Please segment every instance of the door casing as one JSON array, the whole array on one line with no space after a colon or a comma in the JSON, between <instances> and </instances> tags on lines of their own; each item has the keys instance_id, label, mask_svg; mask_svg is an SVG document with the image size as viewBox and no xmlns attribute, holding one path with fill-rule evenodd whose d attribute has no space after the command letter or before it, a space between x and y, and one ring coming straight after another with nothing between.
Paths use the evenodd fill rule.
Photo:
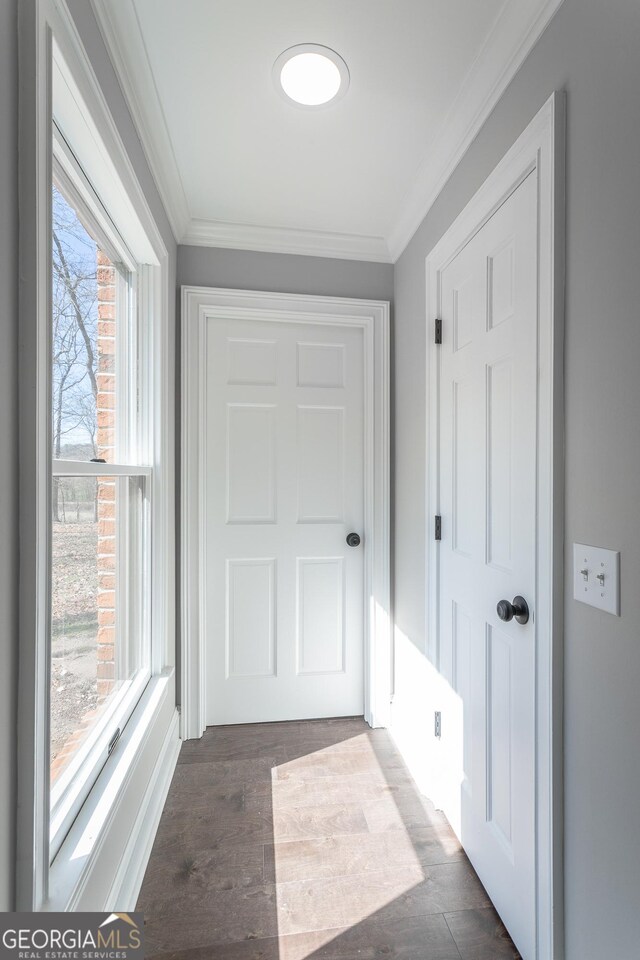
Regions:
<instances>
[{"instance_id":1,"label":"door casing","mask_svg":"<svg viewBox=\"0 0 640 960\"><path fill-rule=\"evenodd\" d=\"M433 517L440 514L439 424L440 358L434 335L435 319L441 316L441 279L444 269L529 174L536 175L538 191L537 215L539 268L538 279L538 357L537 406L538 432L536 458L537 507L536 612L536 842L537 959L550 960L563 956L562 745L562 675L564 496L563 441L564 183L565 94L556 92L547 101L426 259L428 409L427 428L427 528L428 558L426 591L429 659L438 670L440 666L438 607L439 575L438 544L433 537Z\"/></svg>"},{"instance_id":2,"label":"door casing","mask_svg":"<svg viewBox=\"0 0 640 960\"><path fill-rule=\"evenodd\" d=\"M200 738L206 726L205 713L206 698L205 679L206 644L203 630L204 566L204 546L200 532L204 515L204 466L200 451L205 450L206 386L204 363L208 319L223 318L228 322L248 320L361 327L364 340L364 592L364 668L365 718L372 727L388 727L391 695L390 526L390 434L389 411L390 393L389 302L315 296L308 296L190 286L182 286L181 543L181 739Z\"/></svg>"}]
</instances>

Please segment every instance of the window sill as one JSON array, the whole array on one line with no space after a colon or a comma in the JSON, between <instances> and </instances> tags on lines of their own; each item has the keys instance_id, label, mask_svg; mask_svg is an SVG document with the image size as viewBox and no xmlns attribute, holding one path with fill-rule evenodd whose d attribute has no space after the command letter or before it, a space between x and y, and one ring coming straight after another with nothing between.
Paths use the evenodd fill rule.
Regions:
<instances>
[{"instance_id":1,"label":"window sill","mask_svg":"<svg viewBox=\"0 0 640 960\"><path fill-rule=\"evenodd\" d=\"M49 871L49 897L40 909L44 911L72 911L78 909L104 909L104 903L79 904L92 878L93 871L102 867L99 861L107 843L113 852L126 847L130 834L126 821L140 808L175 712L175 670L171 668L151 679L123 733L117 748L108 760L55 858ZM110 890L109 876L101 877L101 884ZM141 780L141 785L135 784L134 779Z\"/></svg>"}]
</instances>

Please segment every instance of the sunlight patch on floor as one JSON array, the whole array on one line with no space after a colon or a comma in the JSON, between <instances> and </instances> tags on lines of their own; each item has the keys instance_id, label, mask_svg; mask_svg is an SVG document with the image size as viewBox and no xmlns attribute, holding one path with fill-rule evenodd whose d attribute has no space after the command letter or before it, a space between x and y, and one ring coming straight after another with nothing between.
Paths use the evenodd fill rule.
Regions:
<instances>
[{"instance_id":1,"label":"sunlight patch on floor","mask_svg":"<svg viewBox=\"0 0 640 960\"><path fill-rule=\"evenodd\" d=\"M278 932L281 937L315 930L313 945L289 943L286 960L302 960L334 937L336 929L349 929L363 922L425 881L425 873L387 781L384 771L368 733L362 733L328 746L323 746L281 764L272 770L272 800L274 831L274 874L276 883ZM280 842L277 833L290 815L292 795L305 799L309 807L296 807L298 819L307 808L309 820L319 823L321 836L310 839ZM354 817L362 817L361 832L354 834ZM371 802L363 802L363 791L371 784Z\"/></svg>"}]
</instances>

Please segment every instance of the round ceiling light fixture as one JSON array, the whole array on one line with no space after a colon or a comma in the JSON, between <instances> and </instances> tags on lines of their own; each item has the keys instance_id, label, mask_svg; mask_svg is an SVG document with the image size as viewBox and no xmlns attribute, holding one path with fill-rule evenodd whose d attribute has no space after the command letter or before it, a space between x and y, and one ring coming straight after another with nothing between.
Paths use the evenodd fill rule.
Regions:
<instances>
[{"instance_id":1,"label":"round ceiling light fixture","mask_svg":"<svg viewBox=\"0 0 640 960\"><path fill-rule=\"evenodd\" d=\"M344 96L349 86L349 72L345 61L333 50L324 46L309 43L296 45L284 51L276 60L273 69L273 76L277 91L288 100L306 108L318 108L334 102Z\"/></svg>"}]
</instances>

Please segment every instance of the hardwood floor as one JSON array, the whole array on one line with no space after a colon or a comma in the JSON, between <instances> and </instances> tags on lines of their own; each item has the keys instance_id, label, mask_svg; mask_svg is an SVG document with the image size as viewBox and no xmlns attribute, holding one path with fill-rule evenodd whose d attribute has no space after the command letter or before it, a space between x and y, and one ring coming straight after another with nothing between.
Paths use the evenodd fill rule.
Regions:
<instances>
[{"instance_id":1,"label":"hardwood floor","mask_svg":"<svg viewBox=\"0 0 640 960\"><path fill-rule=\"evenodd\" d=\"M189 741L183 746L137 906L145 915L146 955L171 960L380 960L497 960L519 956L444 816L418 792L387 732L368 728L362 718L209 728L201 741Z\"/></svg>"}]
</instances>

